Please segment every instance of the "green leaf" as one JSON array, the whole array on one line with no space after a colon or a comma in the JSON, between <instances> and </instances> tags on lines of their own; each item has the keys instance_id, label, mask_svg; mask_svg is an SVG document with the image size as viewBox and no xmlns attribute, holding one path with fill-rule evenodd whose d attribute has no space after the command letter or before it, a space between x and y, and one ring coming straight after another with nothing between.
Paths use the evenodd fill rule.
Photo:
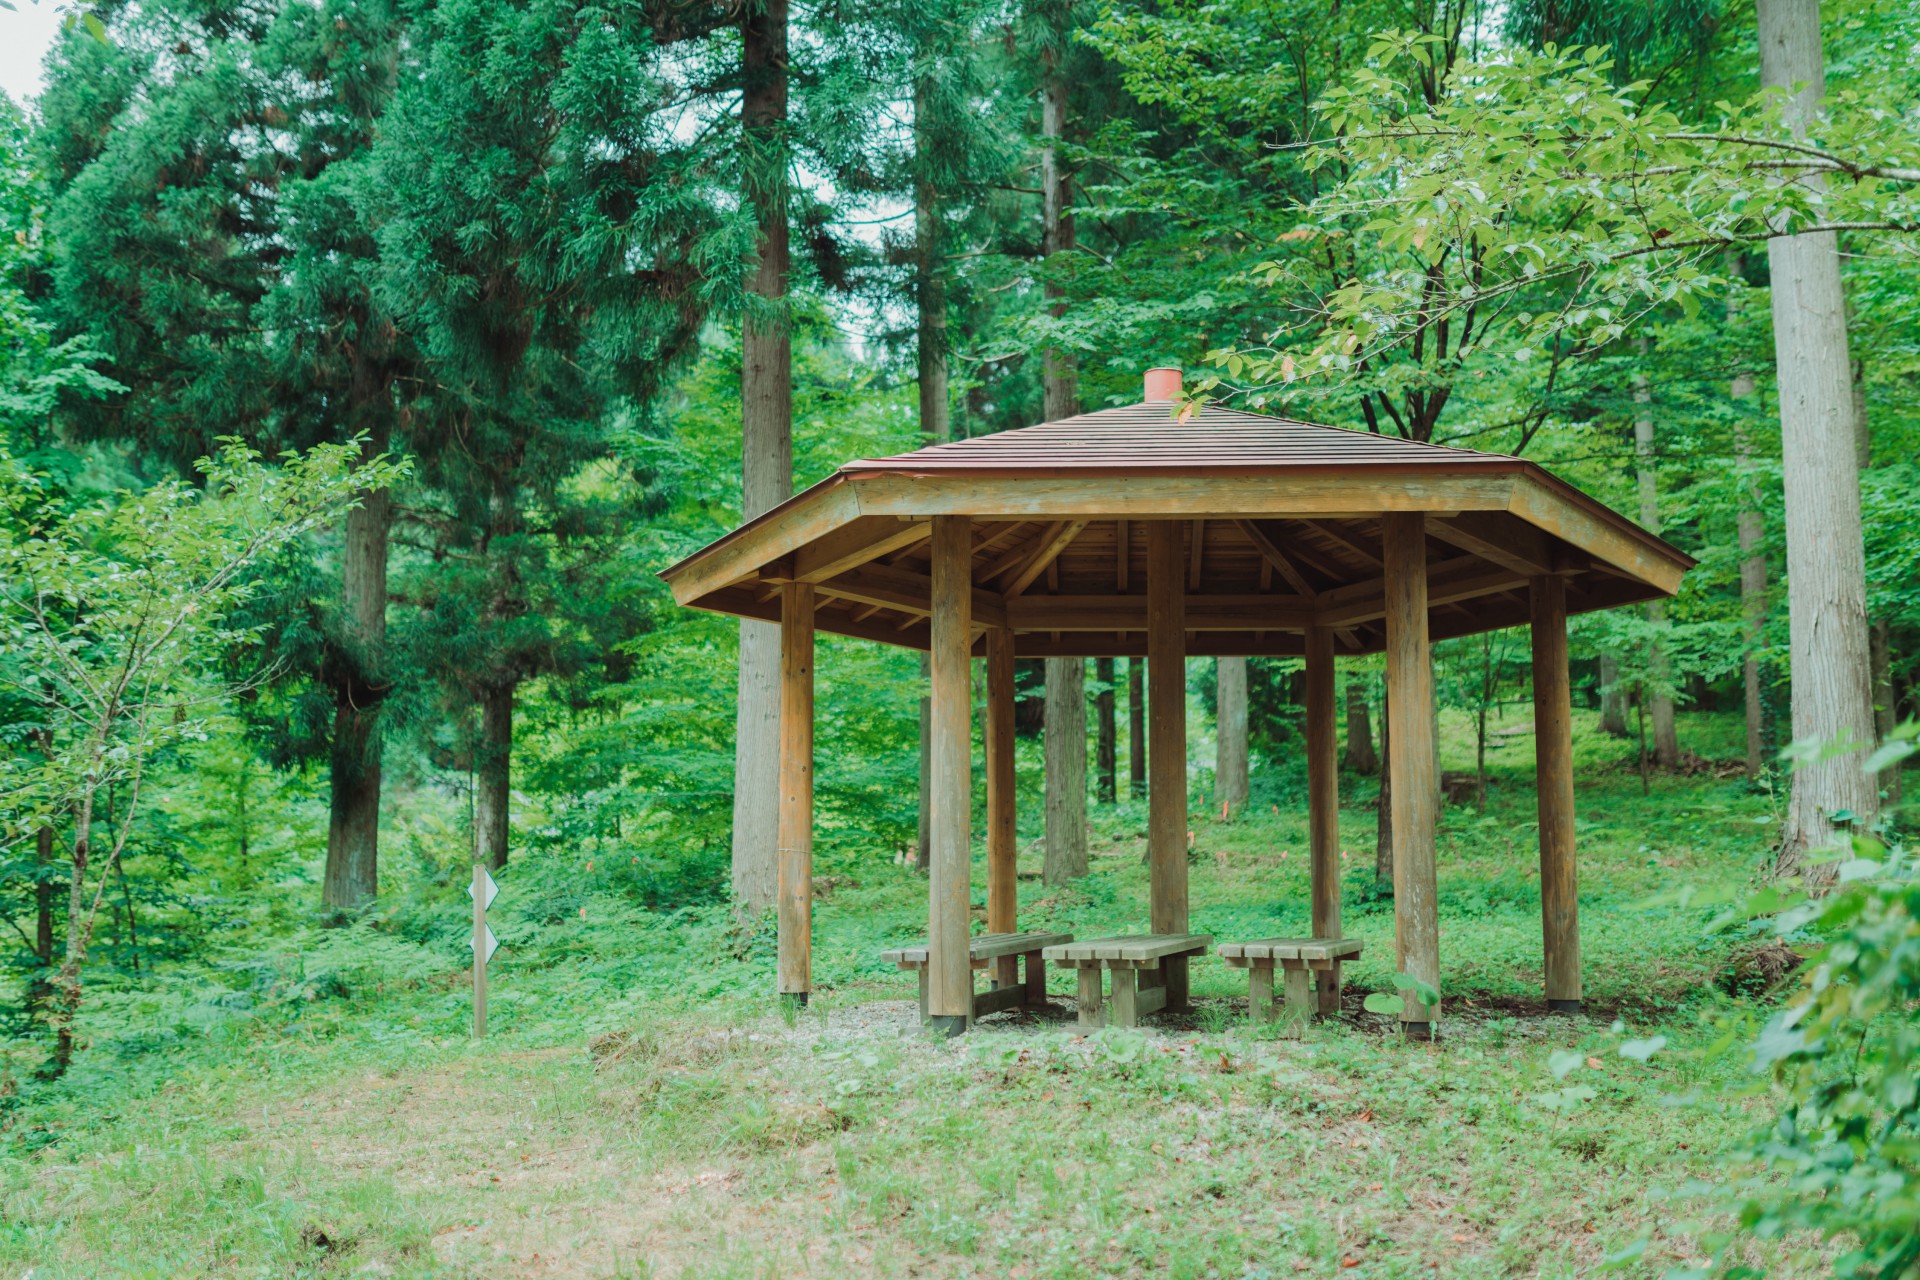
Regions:
<instances>
[{"instance_id":1,"label":"green leaf","mask_svg":"<svg viewBox=\"0 0 1920 1280\"><path fill-rule=\"evenodd\" d=\"M1393 1015L1403 1014L1406 1002L1401 997L1375 992L1366 996L1363 1005L1366 1011L1378 1014Z\"/></svg>"},{"instance_id":2,"label":"green leaf","mask_svg":"<svg viewBox=\"0 0 1920 1280\"><path fill-rule=\"evenodd\" d=\"M100 43L104 45L109 43L106 26L98 16L91 11L86 11L82 16L82 20L88 32Z\"/></svg>"}]
</instances>

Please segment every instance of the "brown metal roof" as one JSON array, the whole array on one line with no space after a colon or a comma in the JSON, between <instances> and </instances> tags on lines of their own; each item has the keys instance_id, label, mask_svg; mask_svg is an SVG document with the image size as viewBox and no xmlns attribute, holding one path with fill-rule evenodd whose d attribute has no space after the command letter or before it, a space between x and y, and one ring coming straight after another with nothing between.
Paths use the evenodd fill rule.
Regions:
<instances>
[{"instance_id":1,"label":"brown metal roof","mask_svg":"<svg viewBox=\"0 0 1920 1280\"><path fill-rule=\"evenodd\" d=\"M1184 421L1175 421L1170 402L1151 402L1126 405L1010 431L927 447L908 453L847 463L842 472L906 471L936 472L1050 468L1165 472L1198 469L1268 470L1313 467L1363 467L1473 469L1479 464L1505 470L1523 464L1521 459L1213 406L1203 406Z\"/></svg>"}]
</instances>

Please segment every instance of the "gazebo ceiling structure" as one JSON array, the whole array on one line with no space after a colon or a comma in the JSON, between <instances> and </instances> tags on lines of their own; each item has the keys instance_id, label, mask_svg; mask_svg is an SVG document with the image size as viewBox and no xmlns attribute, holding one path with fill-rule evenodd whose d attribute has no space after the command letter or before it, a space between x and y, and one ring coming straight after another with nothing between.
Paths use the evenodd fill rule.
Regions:
<instances>
[{"instance_id":1,"label":"gazebo ceiling structure","mask_svg":"<svg viewBox=\"0 0 1920 1280\"><path fill-rule=\"evenodd\" d=\"M1528 623L1533 631L1545 990L1550 1008L1578 1009L1581 997L1565 617L1674 593L1692 559L1533 463L1513 457L1438 446L1210 406L1177 415L1178 370L1148 371L1145 402L849 465L662 573L680 604L781 624L779 990L803 1000L810 989L814 633L817 629L931 652L929 1017L950 1032L965 1029L973 1004L968 932L971 798L971 658L986 658L988 931L1015 932L1013 665L1015 657L1147 657L1150 921L1154 934L1187 933L1185 658L1192 655L1302 655L1305 661L1312 920L1316 937L1340 937L1334 656L1386 652L1397 967L1437 991L1440 982L1434 848L1437 811L1429 641ZM1185 960L1160 975L1167 1009L1185 1002ZM1402 1017L1413 1035L1431 1030L1439 1008L1410 1001ZM1320 994L1322 1010L1338 1007L1338 966Z\"/></svg>"},{"instance_id":2,"label":"gazebo ceiling structure","mask_svg":"<svg viewBox=\"0 0 1920 1280\"><path fill-rule=\"evenodd\" d=\"M1385 645L1382 515L1424 511L1431 639L1509 627L1529 620L1526 585L1543 574L1566 579L1569 612L1579 613L1671 595L1692 559L1529 461L1208 406L1179 423L1166 402L1146 402L879 459L858 460L673 567L664 574L680 604L778 622L780 585L799 581L815 587L817 629L925 650L930 644L932 516L964 513L976 526L971 554L975 629L1010 629L1017 657L1144 655L1147 522L1180 521L1186 597L1186 652L1192 655L1302 655L1308 626L1332 628L1340 653L1379 652Z\"/></svg>"}]
</instances>

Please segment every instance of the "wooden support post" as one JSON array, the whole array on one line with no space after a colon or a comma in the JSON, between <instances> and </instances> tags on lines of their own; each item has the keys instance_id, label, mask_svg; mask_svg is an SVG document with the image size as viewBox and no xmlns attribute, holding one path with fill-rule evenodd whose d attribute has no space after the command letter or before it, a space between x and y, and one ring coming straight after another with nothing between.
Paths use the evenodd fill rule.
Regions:
<instances>
[{"instance_id":1,"label":"wooden support post","mask_svg":"<svg viewBox=\"0 0 1920 1280\"><path fill-rule=\"evenodd\" d=\"M1341 938L1341 878L1338 817L1338 776L1333 635L1327 628L1309 627L1305 636L1305 720L1308 784L1312 935L1318 938ZM1342 977L1340 962L1335 961L1332 968L1319 973L1318 1008L1323 1015L1339 1012Z\"/></svg>"},{"instance_id":2,"label":"wooden support post","mask_svg":"<svg viewBox=\"0 0 1920 1280\"><path fill-rule=\"evenodd\" d=\"M971 520L965 516L937 516L932 519L930 701L931 731L930 796L929 1022L948 1036L961 1034L967 1026L973 1000L969 949L971 750Z\"/></svg>"},{"instance_id":3,"label":"wooden support post","mask_svg":"<svg viewBox=\"0 0 1920 1280\"><path fill-rule=\"evenodd\" d=\"M1311 978L1308 970L1298 965L1286 965L1283 969L1284 997L1284 1008L1281 1016L1287 1025L1287 1033L1290 1038L1298 1038L1312 1017L1311 1002Z\"/></svg>"},{"instance_id":4,"label":"wooden support post","mask_svg":"<svg viewBox=\"0 0 1920 1280\"><path fill-rule=\"evenodd\" d=\"M791 582L781 588L781 667L777 871L778 977L780 994L804 1005L811 990L811 900L814 782L814 706L815 602L813 586Z\"/></svg>"},{"instance_id":5,"label":"wooden support post","mask_svg":"<svg viewBox=\"0 0 1920 1280\"><path fill-rule=\"evenodd\" d=\"M1250 1017L1257 1022L1271 1021L1275 1015L1273 999L1274 991L1274 968L1272 962L1260 963L1249 964L1249 1007Z\"/></svg>"},{"instance_id":6,"label":"wooden support post","mask_svg":"<svg viewBox=\"0 0 1920 1280\"><path fill-rule=\"evenodd\" d=\"M1555 575L1532 579L1530 590L1545 991L1550 1011L1578 1013L1583 1002L1578 917L1574 803L1565 582Z\"/></svg>"},{"instance_id":7,"label":"wooden support post","mask_svg":"<svg viewBox=\"0 0 1920 1280\"><path fill-rule=\"evenodd\" d=\"M1184 934L1189 928L1187 845L1188 814L1184 624L1184 567L1181 562L1180 523L1160 519L1147 525L1149 800L1150 924L1155 934ZM1162 965L1168 1010L1185 1009L1188 995L1188 958L1170 956Z\"/></svg>"},{"instance_id":8,"label":"wooden support post","mask_svg":"<svg viewBox=\"0 0 1920 1280\"><path fill-rule=\"evenodd\" d=\"M1017 932L1017 869L1015 780L1015 681L1013 636L1005 628L992 628L986 634L986 709L984 743L986 782L987 865L987 931L993 934ZM1003 987L1015 986L1017 957L1010 955L996 961L995 983Z\"/></svg>"},{"instance_id":9,"label":"wooden support post","mask_svg":"<svg viewBox=\"0 0 1920 1280\"><path fill-rule=\"evenodd\" d=\"M1122 966L1112 968L1110 972L1111 990L1111 1008L1110 1021L1112 1025L1122 1027L1133 1027L1138 1025L1139 1016L1138 1001L1138 981L1142 970Z\"/></svg>"},{"instance_id":10,"label":"wooden support post","mask_svg":"<svg viewBox=\"0 0 1920 1280\"><path fill-rule=\"evenodd\" d=\"M1096 1028L1105 1025L1102 994L1102 970L1094 965L1082 965L1077 970L1077 990L1078 1026Z\"/></svg>"},{"instance_id":11,"label":"wooden support post","mask_svg":"<svg viewBox=\"0 0 1920 1280\"><path fill-rule=\"evenodd\" d=\"M1430 664L1424 514L1390 512L1382 517L1385 568L1387 711L1390 717L1391 827L1393 845L1397 968L1436 990L1439 986L1437 895L1435 859L1436 805L1434 694ZM1409 1035L1430 1035L1440 1007L1437 1001L1430 1009L1408 992L1401 1018Z\"/></svg>"},{"instance_id":12,"label":"wooden support post","mask_svg":"<svg viewBox=\"0 0 1920 1280\"><path fill-rule=\"evenodd\" d=\"M1037 1008L1047 1003L1046 968L1044 956L1041 951L1033 951L1025 954L1025 999L1028 1006Z\"/></svg>"}]
</instances>

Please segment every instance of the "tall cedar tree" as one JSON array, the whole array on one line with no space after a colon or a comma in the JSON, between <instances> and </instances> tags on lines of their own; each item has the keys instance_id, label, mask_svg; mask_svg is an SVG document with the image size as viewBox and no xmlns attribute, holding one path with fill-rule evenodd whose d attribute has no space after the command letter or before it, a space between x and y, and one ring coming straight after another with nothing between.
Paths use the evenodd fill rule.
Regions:
<instances>
[{"instance_id":1,"label":"tall cedar tree","mask_svg":"<svg viewBox=\"0 0 1920 1280\"><path fill-rule=\"evenodd\" d=\"M394 103L362 174L361 204L380 233L379 297L418 342L430 382L414 404L413 432L421 490L395 511L404 540L427 555L402 575L403 596L421 612L405 633L417 666L434 677L479 736L469 745L475 788L475 856L498 868L507 860L512 726L516 693L527 679L617 665L619 647L646 623L642 593L614 558L622 532L657 509L647 476L608 466L617 396L648 397L691 344L700 323L701 263L724 262L725 229L698 177L699 153L677 141L652 108L670 92L647 26L576 0L449 0L420 29L427 56Z\"/></svg>"},{"instance_id":2,"label":"tall cedar tree","mask_svg":"<svg viewBox=\"0 0 1920 1280\"><path fill-rule=\"evenodd\" d=\"M77 435L132 441L148 456L183 470L221 435L240 435L270 451L361 438L369 457L398 446L396 387L413 374L412 353L370 290L371 228L354 207L347 170L365 154L394 89L408 7L402 0L242 7L191 0L162 0L114 15L112 44L72 34L50 58L41 137L55 191L56 309L67 329L87 335L107 357L103 370L130 388L129 394L87 405L70 416ZM381 772L381 704L395 681L385 651L389 497L381 491L348 515L338 563L319 603L296 611L280 653L319 685L291 716L279 744L287 756L329 751L333 786L323 898L330 907L352 907L376 894Z\"/></svg>"}]
</instances>

